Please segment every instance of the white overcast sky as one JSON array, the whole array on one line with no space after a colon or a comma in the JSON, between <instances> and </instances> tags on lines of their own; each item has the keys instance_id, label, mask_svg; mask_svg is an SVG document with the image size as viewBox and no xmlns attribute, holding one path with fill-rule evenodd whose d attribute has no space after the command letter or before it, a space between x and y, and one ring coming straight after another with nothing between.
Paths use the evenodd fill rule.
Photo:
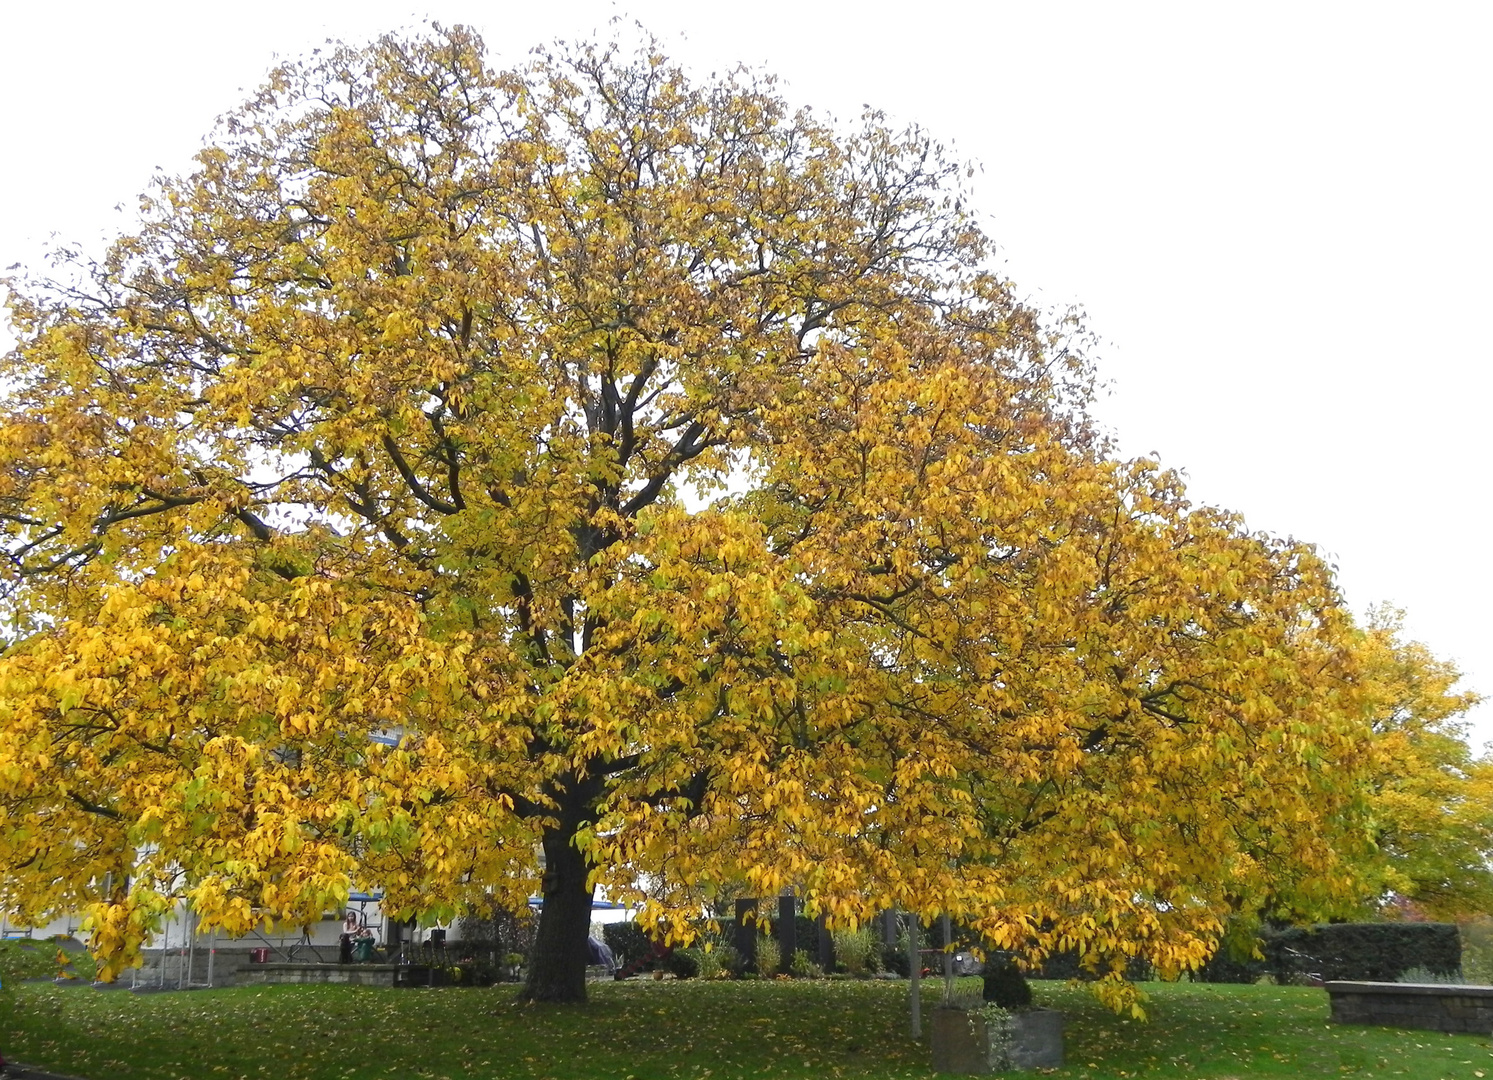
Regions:
<instances>
[{"instance_id":1,"label":"white overcast sky","mask_svg":"<svg viewBox=\"0 0 1493 1080\"><path fill-rule=\"evenodd\" d=\"M1409 633L1462 666L1469 685L1493 695L1493 577L1489 571L1488 403L1493 384L1489 320L1493 283L1493 3L960 3L672 2L329 2L30 4L9 0L0 9L0 265L35 264L50 235L91 244L130 225L126 212L155 169L185 171L216 116L238 103L274 63L335 37L354 42L429 19L478 27L498 66L553 38L602 33L615 14L642 22L676 59L702 77L740 60L780 74L789 100L852 119L866 103L924 126L984 167L975 190L1010 275L1040 305L1081 303L1103 342L1099 368L1110 389L1099 410L1127 454L1155 453L1187 474L1195 499L1241 511L1251 527L1312 541L1333 558L1353 608L1387 601L1406 608ZM1474 742L1493 739L1493 705L1475 713Z\"/></svg>"}]
</instances>

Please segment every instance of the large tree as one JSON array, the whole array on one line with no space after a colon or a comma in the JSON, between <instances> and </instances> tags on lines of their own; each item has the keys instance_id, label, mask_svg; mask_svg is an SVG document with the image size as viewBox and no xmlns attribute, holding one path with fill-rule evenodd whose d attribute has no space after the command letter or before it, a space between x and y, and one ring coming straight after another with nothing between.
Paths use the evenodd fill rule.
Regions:
<instances>
[{"instance_id":1,"label":"large tree","mask_svg":"<svg viewBox=\"0 0 1493 1080\"><path fill-rule=\"evenodd\" d=\"M1349 894L1368 744L1364 692L1329 572L1306 546L1248 533L1230 514L1189 506L1176 477L1147 462L1113 461L1084 418L1088 376L1074 323L1042 320L992 271L955 164L919 131L893 132L874 114L848 132L786 107L767 81L744 73L696 85L654 53L580 46L504 74L487 70L479 40L459 28L290 63L222 125L194 171L143 200L141 229L62 284L14 283L11 306L22 340L6 361L0 492L15 642L0 666L0 845L6 905L26 914L87 906L97 947L117 970L166 906L184 896L206 920L239 931L261 918L308 920L358 882L385 887L391 911L449 911L486 892L517 905L536 887L545 898L527 994L550 1001L581 998L592 890L647 898L647 919L677 933L717 888L796 889L837 920L891 907L951 914L1011 948L1079 947L1117 963L1139 953L1171 972L1207 957L1224 915L1268 893L1315 912Z\"/></svg>"}]
</instances>

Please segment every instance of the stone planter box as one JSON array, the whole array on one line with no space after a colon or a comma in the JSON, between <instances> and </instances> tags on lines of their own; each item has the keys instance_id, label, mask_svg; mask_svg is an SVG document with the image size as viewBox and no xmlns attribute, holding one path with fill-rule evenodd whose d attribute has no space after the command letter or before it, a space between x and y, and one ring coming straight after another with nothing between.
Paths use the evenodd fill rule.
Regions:
<instances>
[{"instance_id":1,"label":"stone planter box","mask_svg":"<svg viewBox=\"0 0 1493 1080\"><path fill-rule=\"evenodd\" d=\"M1057 1010L1037 1009L1009 1014L1002 1030L992 1030L983 1010L936 1008L930 1012L930 1037L934 1072L961 1075L976 1075L1015 1069L1029 1070L1059 1068L1063 1063L1063 1017Z\"/></svg>"},{"instance_id":2,"label":"stone planter box","mask_svg":"<svg viewBox=\"0 0 1493 1080\"><path fill-rule=\"evenodd\" d=\"M1406 984L1360 981L1330 981L1325 984L1331 1003L1331 1016L1334 1023L1384 1026L1488 1035L1493 1032L1493 987L1446 984Z\"/></svg>"}]
</instances>

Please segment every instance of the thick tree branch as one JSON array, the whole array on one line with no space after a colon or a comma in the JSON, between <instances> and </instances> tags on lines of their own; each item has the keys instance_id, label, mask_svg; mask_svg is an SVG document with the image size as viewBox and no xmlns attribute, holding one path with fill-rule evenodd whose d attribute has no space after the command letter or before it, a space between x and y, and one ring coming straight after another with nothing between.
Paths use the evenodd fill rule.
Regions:
<instances>
[{"instance_id":1,"label":"thick tree branch","mask_svg":"<svg viewBox=\"0 0 1493 1080\"><path fill-rule=\"evenodd\" d=\"M705 425L697 420L690 423L666 456L663 463L644 485L620 510L621 517L630 518L653 502L680 466L695 458L712 446L721 444L723 440L715 439L699 439L706 431Z\"/></svg>"},{"instance_id":2,"label":"thick tree branch","mask_svg":"<svg viewBox=\"0 0 1493 1080\"><path fill-rule=\"evenodd\" d=\"M460 507L435 497L423 486L409 465L391 436L385 433L382 438L382 444L390 456L397 470L411 492L418 500L433 510L446 515L454 515L460 511Z\"/></svg>"},{"instance_id":3,"label":"thick tree branch","mask_svg":"<svg viewBox=\"0 0 1493 1080\"><path fill-rule=\"evenodd\" d=\"M72 791L68 791L68 796L71 800L87 812L115 820L123 820L123 815L112 808L95 803Z\"/></svg>"}]
</instances>

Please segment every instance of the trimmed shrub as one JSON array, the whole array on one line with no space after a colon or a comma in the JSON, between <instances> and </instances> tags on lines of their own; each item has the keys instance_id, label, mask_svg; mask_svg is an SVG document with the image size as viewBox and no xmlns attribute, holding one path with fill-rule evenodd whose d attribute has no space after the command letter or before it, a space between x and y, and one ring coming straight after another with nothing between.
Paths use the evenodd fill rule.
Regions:
<instances>
[{"instance_id":1,"label":"trimmed shrub","mask_svg":"<svg viewBox=\"0 0 1493 1080\"><path fill-rule=\"evenodd\" d=\"M794 919L795 945L795 950L803 950L808 953L811 959L817 958L819 929L815 920L800 912Z\"/></svg>"},{"instance_id":2,"label":"trimmed shrub","mask_svg":"<svg viewBox=\"0 0 1493 1080\"><path fill-rule=\"evenodd\" d=\"M1032 991L1025 977L1015 963L1010 960L991 957L987 962L983 982L983 1000L1007 1011L1016 1011L1029 1008L1032 1002Z\"/></svg>"},{"instance_id":3,"label":"trimmed shrub","mask_svg":"<svg viewBox=\"0 0 1493 1080\"><path fill-rule=\"evenodd\" d=\"M1279 984L1314 976L1326 980L1398 981L1403 972L1419 967L1440 975L1451 975L1461 968L1461 943L1456 925L1435 923L1385 922L1381 923L1347 923L1288 928L1263 934L1263 947L1270 972Z\"/></svg>"},{"instance_id":4,"label":"trimmed shrub","mask_svg":"<svg viewBox=\"0 0 1493 1080\"><path fill-rule=\"evenodd\" d=\"M892 945L883 944L881 948L881 969L895 974L904 978L908 977L910 972L906 944L906 935L902 934L900 944Z\"/></svg>"},{"instance_id":5,"label":"trimmed shrub","mask_svg":"<svg viewBox=\"0 0 1493 1080\"><path fill-rule=\"evenodd\" d=\"M700 971L700 962L699 955L694 948L688 949L675 949L664 956L661 962L664 969L674 975L676 979L690 979L696 977Z\"/></svg>"}]
</instances>

